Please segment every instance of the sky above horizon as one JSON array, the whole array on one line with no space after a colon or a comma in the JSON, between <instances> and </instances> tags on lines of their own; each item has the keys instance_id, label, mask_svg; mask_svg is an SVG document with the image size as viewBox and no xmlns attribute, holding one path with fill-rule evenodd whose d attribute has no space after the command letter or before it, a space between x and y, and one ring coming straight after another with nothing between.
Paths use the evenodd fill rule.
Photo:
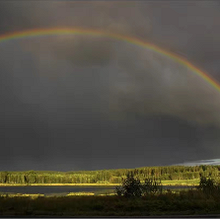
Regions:
<instances>
[{"instance_id":1,"label":"sky above horizon","mask_svg":"<svg viewBox=\"0 0 220 220\"><path fill-rule=\"evenodd\" d=\"M79 35L60 35L17 39L0 42L0 122L0 170L57 170L61 171L128 168L169 165L220 158L220 93L190 69L161 54L127 42L101 36ZM156 45L181 56L220 82L219 62L220 52L220 1L166 1L17 1L0 1L0 35L37 28L51 28L64 27L102 30L137 38Z\"/></svg>"}]
</instances>

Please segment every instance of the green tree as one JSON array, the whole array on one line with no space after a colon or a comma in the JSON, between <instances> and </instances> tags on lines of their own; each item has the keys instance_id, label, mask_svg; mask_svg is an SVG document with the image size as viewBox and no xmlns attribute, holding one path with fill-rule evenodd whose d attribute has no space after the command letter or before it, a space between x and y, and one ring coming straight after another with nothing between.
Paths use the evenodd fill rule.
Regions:
<instances>
[{"instance_id":1,"label":"green tree","mask_svg":"<svg viewBox=\"0 0 220 220\"><path fill-rule=\"evenodd\" d=\"M142 194L142 189L140 180L136 177L135 179L134 174L133 172L128 172L126 179L123 180L122 186L120 186L116 187L116 192L118 196L131 197L140 197Z\"/></svg>"},{"instance_id":2,"label":"green tree","mask_svg":"<svg viewBox=\"0 0 220 220\"><path fill-rule=\"evenodd\" d=\"M130 197L130 198L134 197L138 197L150 195L151 194L162 193L162 186L161 181L156 179L157 178L146 178L143 184L137 176L135 176L133 172L128 172L126 179L124 179L122 185L117 187L116 188L116 192L118 196Z\"/></svg>"},{"instance_id":3,"label":"green tree","mask_svg":"<svg viewBox=\"0 0 220 220\"><path fill-rule=\"evenodd\" d=\"M210 177L206 177L202 176L200 179L200 183L198 187L199 191L200 190L207 195L219 195L220 193L220 186L219 182L216 181Z\"/></svg>"},{"instance_id":4,"label":"green tree","mask_svg":"<svg viewBox=\"0 0 220 220\"><path fill-rule=\"evenodd\" d=\"M144 184L142 184L142 195L145 196L151 194L156 194L160 193L158 194L162 193L162 185L161 180L154 178L146 178L144 182Z\"/></svg>"}]
</instances>

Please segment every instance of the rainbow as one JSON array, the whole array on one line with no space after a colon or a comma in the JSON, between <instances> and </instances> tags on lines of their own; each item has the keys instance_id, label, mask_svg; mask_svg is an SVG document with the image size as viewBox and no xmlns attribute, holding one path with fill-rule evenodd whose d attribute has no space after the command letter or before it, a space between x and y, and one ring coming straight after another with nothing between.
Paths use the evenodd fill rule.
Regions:
<instances>
[{"instance_id":1,"label":"rainbow","mask_svg":"<svg viewBox=\"0 0 220 220\"><path fill-rule=\"evenodd\" d=\"M72 28L48 28L46 29L33 29L29 30L21 31L0 35L0 43L11 40L16 39L18 39L30 37L45 36L58 35L80 35L101 36L111 38L121 41L123 41L149 49L167 57L168 57L176 62L181 64L187 67L200 77L214 88L220 92L220 83L212 77L191 63L186 59L176 54L163 49L151 43L144 41L141 40L135 37L131 37L107 31L97 30L92 29Z\"/></svg>"}]
</instances>

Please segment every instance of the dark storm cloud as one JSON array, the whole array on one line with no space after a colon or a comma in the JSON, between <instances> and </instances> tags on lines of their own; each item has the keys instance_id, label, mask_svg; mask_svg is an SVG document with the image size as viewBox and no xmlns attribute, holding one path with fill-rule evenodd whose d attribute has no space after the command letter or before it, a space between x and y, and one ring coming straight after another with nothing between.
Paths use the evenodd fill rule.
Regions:
<instances>
[{"instance_id":1,"label":"dark storm cloud","mask_svg":"<svg viewBox=\"0 0 220 220\"><path fill-rule=\"evenodd\" d=\"M111 43L105 39L100 39L100 37L96 38L86 37L82 37L78 38L76 37L70 42L67 40L61 43L54 47L52 53L56 53L58 57L58 59L62 59L69 60L74 65L81 66L100 65L104 65L108 64L113 57L112 58L113 53L111 45Z\"/></svg>"},{"instance_id":2,"label":"dark storm cloud","mask_svg":"<svg viewBox=\"0 0 220 220\"><path fill-rule=\"evenodd\" d=\"M101 66L109 64L112 59L113 59L114 53L111 39L108 39L96 36L97 37L85 36L63 36L59 37L53 37L53 41L49 40L41 41L37 43L33 44L33 41L22 41L21 45L25 51L32 52L35 56L40 57L44 54L49 54L49 56L53 57L58 60L63 60L68 62L74 66Z\"/></svg>"},{"instance_id":3,"label":"dark storm cloud","mask_svg":"<svg viewBox=\"0 0 220 220\"><path fill-rule=\"evenodd\" d=\"M2 147L1 158L1 169L43 169L66 170L135 167L150 165L166 165L193 160L207 159L220 156L218 148L220 130L219 129L220 118L218 113L220 109L219 93L184 66L153 52L127 43L99 37L79 36L57 36L48 38L27 39L11 41L1 44L0 63L0 71L1 87L0 100L2 104L0 109L1 129L0 143ZM34 2L10 2L0 2L0 25L1 33L35 28L56 27L72 27L95 28L137 37L156 44L174 52L182 54L215 77L220 79L218 72L219 67L218 60L220 54L219 5L217 1L189 1L121 2L104 1L92 2L64 2L60 1Z\"/></svg>"},{"instance_id":4,"label":"dark storm cloud","mask_svg":"<svg viewBox=\"0 0 220 220\"><path fill-rule=\"evenodd\" d=\"M219 93L198 76L186 67L172 61L157 54L144 50L129 50L133 56L123 55L125 51L121 50L121 53L118 53L117 62L120 71L117 72L116 81L112 88L112 109L116 112L131 112L143 115L150 114L163 114L174 115L187 120L196 121L202 123L211 123L219 126L220 119L218 113L220 109ZM135 56L140 59L135 60Z\"/></svg>"},{"instance_id":5,"label":"dark storm cloud","mask_svg":"<svg viewBox=\"0 0 220 220\"><path fill-rule=\"evenodd\" d=\"M145 40L150 41L167 49L181 54L185 54L188 59L193 61L218 79L218 64L216 61L213 66L213 60L218 60L220 48L220 40L219 22L220 18L219 11L220 7L218 1L191 1L190 3L184 2L178 3L171 1L141 2L108 2L101 1L89 3L84 1L80 2L34 2L18 1L20 2L1 3L2 13L1 32L8 31L7 28L18 30L30 28L59 27L67 26L74 27L95 28L112 31L132 36L136 36Z\"/></svg>"},{"instance_id":6,"label":"dark storm cloud","mask_svg":"<svg viewBox=\"0 0 220 220\"><path fill-rule=\"evenodd\" d=\"M214 60L218 60L220 48L220 35L219 24L220 16L219 12L220 4L216 1L194 1L177 3L179 2L156 1L158 2L151 3L152 14L155 15L151 17L154 29L153 34L158 44L175 52L179 51L184 54L190 60L211 74L220 81L219 74L216 70L219 68L219 64L215 63L216 69L214 72L214 66L210 67L210 61L213 65L213 59ZM145 7L143 6L141 10L144 11Z\"/></svg>"}]
</instances>

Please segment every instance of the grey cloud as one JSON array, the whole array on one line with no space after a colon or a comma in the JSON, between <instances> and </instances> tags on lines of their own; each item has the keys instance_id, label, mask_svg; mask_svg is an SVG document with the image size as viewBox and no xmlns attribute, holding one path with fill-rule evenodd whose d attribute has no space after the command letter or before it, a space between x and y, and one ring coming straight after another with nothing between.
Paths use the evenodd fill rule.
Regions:
<instances>
[{"instance_id":1,"label":"grey cloud","mask_svg":"<svg viewBox=\"0 0 220 220\"><path fill-rule=\"evenodd\" d=\"M102 65L106 65L110 62L113 57L114 51L113 52L111 41L107 39L99 37L89 37L81 36L79 37L73 37L72 39L68 40L63 40L53 47L52 52L53 55L58 59L63 59L70 62L72 65L81 66Z\"/></svg>"},{"instance_id":2,"label":"grey cloud","mask_svg":"<svg viewBox=\"0 0 220 220\"><path fill-rule=\"evenodd\" d=\"M138 52L134 50L130 53L134 56L121 56L117 57L118 62L117 63L120 70L115 77L117 82L112 86L111 95L112 95L111 102L112 109L115 113L119 112L123 113L128 111L143 115L148 114L162 114L175 115L182 118L203 123L214 124L219 126L219 122L220 118L218 113L220 109L219 94L215 89L194 72L186 67L160 55L147 51L147 52L139 49ZM141 57L141 59L135 59L135 57Z\"/></svg>"},{"instance_id":3,"label":"grey cloud","mask_svg":"<svg viewBox=\"0 0 220 220\"><path fill-rule=\"evenodd\" d=\"M0 103L0 143L2 150L0 157L1 169L43 169L66 170L119 168L174 164L189 161L219 157L218 145L219 141L219 92L187 68L163 56L132 44L100 37L78 36L58 36L15 40L1 43L0 64ZM33 28L60 27L68 27L95 28L136 37L155 44L173 52L185 54L188 59L215 77L219 78L218 68L219 46L219 3L215 1L204 2L190 1L167 2L162 1L146 2L111 2L107 1L87 2L37 2L1 2L0 26L2 33Z\"/></svg>"}]
</instances>

